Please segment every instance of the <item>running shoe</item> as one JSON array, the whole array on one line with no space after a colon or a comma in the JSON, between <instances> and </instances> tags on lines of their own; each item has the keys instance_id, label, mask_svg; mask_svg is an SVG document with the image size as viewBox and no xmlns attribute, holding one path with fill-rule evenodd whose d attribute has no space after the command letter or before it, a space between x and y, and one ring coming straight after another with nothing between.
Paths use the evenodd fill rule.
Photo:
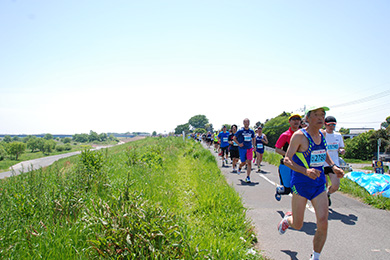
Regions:
<instances>
[{"instance_id":1,"label":"running shoe","mask_svg":"<svg viewBox=\"0 0 390 260\"><path fill-rule=\"evenodd\" d=\"M232 173L237 173L237 170L235 169L233 169Z\"/></svg>"},{"instance_id":2,"label":"running shoe","mask_svg":"<svg viewBox=\"0 0 390 260\"><path fill-rule=\"evenodd\" d=\"M239 168L237 173L240 174L241 172L241 168Z\"/></svg>"},{"instance_id":3,"label":"running shoe","mask_svg":"<svg viewBox=\"0 0 390 260\"><path fill-rule=\"evenodd\" d=\"M277 186L276 189L276 193L279 194L283 194L285 191L285 187L283 186Z\"/></svg>"},{"instance_id":4,"label":"running shoe","mask_svg":"<svg viewBox=\"0 0 390 260\"><path fill-rule=\"evenodd\" d=\"M250 183L251 181L249 176L247 176L245 180L245 182Z\"/></svg>"},{"instance_id":5,"label":"running shoe","mask_svg":"<svg viewBox=\"0 0 390 260\"><path fill-rule=\"evenodd\" d=\"M278 201L282 200L281 199L281 195L277 193L275 195L275 199Z\"/></svg>"},{"instance_id":6,"label":"running shoe","mask_svg":"<svg viewBox=\"0 0 390 260\"><path fill-rule=\"evenodd\" d=\"M261 169L259 167L257 171L259 174L261 171Z\"/></svg>"},{"instance_id":7,"label":"running shoe","mask_svg":"<svg viewBox=\"0 0 390 260\"><path fill-rule=\"evenodd\" d=\"M280 235L284 234L288 228L289 226L289 222L288 224L287 218L292 215L292 212L286 212L285 216L284 217L280 222L278 225L278 230Z\"/></svg>"}]
</instances>

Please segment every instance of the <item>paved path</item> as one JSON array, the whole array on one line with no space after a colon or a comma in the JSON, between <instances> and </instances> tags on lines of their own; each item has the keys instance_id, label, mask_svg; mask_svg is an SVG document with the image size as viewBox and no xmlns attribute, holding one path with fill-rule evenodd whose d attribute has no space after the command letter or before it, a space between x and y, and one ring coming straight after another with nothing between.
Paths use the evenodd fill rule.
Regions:
<instances>
[{"instance_id":1,"label":"paved path","mask_svg":"<svg viewBox=\"0 0 390 260\"><path fill-rule=\"evenodd\" d=\"M247 215L253 222L258 236L258 248L270 259L278 260L289 259L309 259L312 252L312 241L316 229L315 214L309 203L305 214L304 225L302 229L298 231L289 228L284 235L278 235L277 226L284 213L291 210L291 196L283 196L280 202L276 201L274 197L276 184L279 180L276 167L263 162L262 173L252 171L251 175L252 183L248 184L244 182L247 173L235 174L231 173L232 169L231 165L226 168L221 166L221 160L217 159L218 164L228 183L233 186L241 196L244 204L248 208ZM321 260L330 259L390 259L390 237L388 233L390 229L390 212L373 208L362 203L341 193L332 194L332 205L329 211L329 227L327 240L321 256ZM213 149L209 150L217 157Z\"/></svg>"},{"instance_id":2,"label":"paved path","mask_svg":"<svg viewBox=\"0 0 390 260\"><path fill-rule=\"evenodd\" d=\"M33 169L39 169L39 168L48 166L52 164L56 161L60 159L69 157L75 155L82 153L80 152L82 151L77 151L75 152L67 153L39 158L27 161L24 161L17 164L11 167L10 166L11 170L6 172L0 172L0 179L1 179L12 176L21 174L21 173L30 171ZM97 147L91 150L99 150L99 149L111 147L113 145L109 145L107 146L103 146ZM121 144L124 142L121 142L117 144Z\"/></svg>"}]
</instances>

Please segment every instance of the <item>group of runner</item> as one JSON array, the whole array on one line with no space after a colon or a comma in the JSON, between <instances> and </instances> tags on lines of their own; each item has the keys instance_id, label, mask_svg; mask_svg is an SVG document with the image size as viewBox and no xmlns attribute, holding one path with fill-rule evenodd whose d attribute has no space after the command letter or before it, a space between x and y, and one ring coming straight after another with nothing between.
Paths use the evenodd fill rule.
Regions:
<instances>
[{"instance_id":1,"label":"group of runner","mask_svg":"<svg viewBox=\"0 0 390 260\"><path fill-rule=\"evenodd\" d=\"M292 114L289 118L290 129L281 134L275 145L275 151L283 156L279 168L280 186L276 187L275 199L280 200L282 195L286 195L292 193L291 212L286 212L283 218L278 225L279 234L284 234L289 227L298 230L302 229L307 200L310 200L315 210L317 229L313 241L313 252L310 259L315 260L319 258L327 237L328 219L328 210L331 203L330 195L338 190L340 181L344 174L343 170L339 167L339 154L345 153L342 135L334 131L337 123L336 119L332 116L325 117L329 107L313 107L307 110L304 118L298 114ZM209 133L205 136L209 147L214 143L216 152L220 150L224 167L227 163L228 151L232 160L233 172L240 173L242 168L247 165L245 182L250 182L250 174L252 169L253 149L256 149L256 160L259 173L264 149L264 144L268 143L267 137L262 133L262 127L256 128L257 136L249 126L250 122L248 118L243 120L244 127L237 131L237 125L232 125L229 133L224 125L221 132ZM327 174L332 183L328 188ZM325 123L325 130L322 129Z\"/></svg>"},{"instance_id":2,"label":"group of runner","mask_svg":"<svg viewBox=\"0 0 390 260\"><path fill-rule=\"evenodd\" d=\"M222 166L224 167L228 165L229 153L232 164L233 170L232 172L240 174L244 166L246 166L246 171L247 175L245 179L246 182L251 182L250 176L252 169L252 161L255 155L256 159L256 164L260 173L261 169L261 164L264 152L265 146L268 142L266 135L262 133L262 126L257 127L256 132L249 128L250 121L247 117L243 122L244 126L241 129L237 130L237 125L233 124L228 132L227 129L227 125L223 126L221 131L214 133L208 132L205 137L205 140L209 148L214 144L214 151L220 154L222 161Z\"/></svg>"}]
</instances>

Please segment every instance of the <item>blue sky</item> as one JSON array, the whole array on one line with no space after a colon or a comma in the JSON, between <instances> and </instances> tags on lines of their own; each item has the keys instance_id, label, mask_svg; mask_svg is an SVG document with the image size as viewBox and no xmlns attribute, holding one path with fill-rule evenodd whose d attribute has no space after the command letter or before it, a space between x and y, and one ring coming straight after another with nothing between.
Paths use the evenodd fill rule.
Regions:
<instances>
[{"instance_id":1,"label":"blue sky","mask_svg":"<svg viewBox=\"0 0 390 260\"><path fill-rule=\"evenodd\" d=\"M276 116L284 111L297 112L306 105L325 105L330 107L328 114L337 117L339 127L371 127L377 129L390 113L390 5L389 1L158 1L75 1L1 0L0 6L0 134L37 134L41 133L64 134L87 133L91 130L98 132L156 131L160 133L173 131L177 125L185 123L194 115L204 114L216 128L224 124L241 124L245 116L251 120L251 125Z\"/></svg>"}]
</instances>

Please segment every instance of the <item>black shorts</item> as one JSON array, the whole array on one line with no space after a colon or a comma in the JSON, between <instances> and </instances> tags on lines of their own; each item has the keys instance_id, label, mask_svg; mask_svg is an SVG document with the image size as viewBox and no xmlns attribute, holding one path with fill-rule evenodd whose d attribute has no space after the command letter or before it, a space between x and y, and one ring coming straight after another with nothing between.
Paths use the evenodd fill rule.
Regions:
<instances>
[{"instance_id":1,"label":"black shorts","mask_svg":"<svg viewBox=\"0 0 390 260\"><path fill-rule=\"evenodd\" d=\"M232 159L237 158L235 159L239 159L239 150L237 149L238 150L232 149L230 149L230 158Z\"/></svg>"},{"instance_id":2,"label":"black shorts","mask_svg":"<svg viewBox=\"0 0 390 260\"><path fill-rule=\"evenodd\" d=\"M325 175L329 175L329 173L330 173L334 174L332 167L328 166L325 166L324 169L324 173Z\"/></svg>"},{"instance_id":3,"label":"black shorts","mask_svg":"<svg viewBox=\"0 0 390 260\"><path fill-rule=\"evenodd\" d=\"M220 147L221 151L221 156L224 156L224 154L228 155L229 149L228 150L229 146L225 146L227 147Z\"/></svg>"}]
</instances>

